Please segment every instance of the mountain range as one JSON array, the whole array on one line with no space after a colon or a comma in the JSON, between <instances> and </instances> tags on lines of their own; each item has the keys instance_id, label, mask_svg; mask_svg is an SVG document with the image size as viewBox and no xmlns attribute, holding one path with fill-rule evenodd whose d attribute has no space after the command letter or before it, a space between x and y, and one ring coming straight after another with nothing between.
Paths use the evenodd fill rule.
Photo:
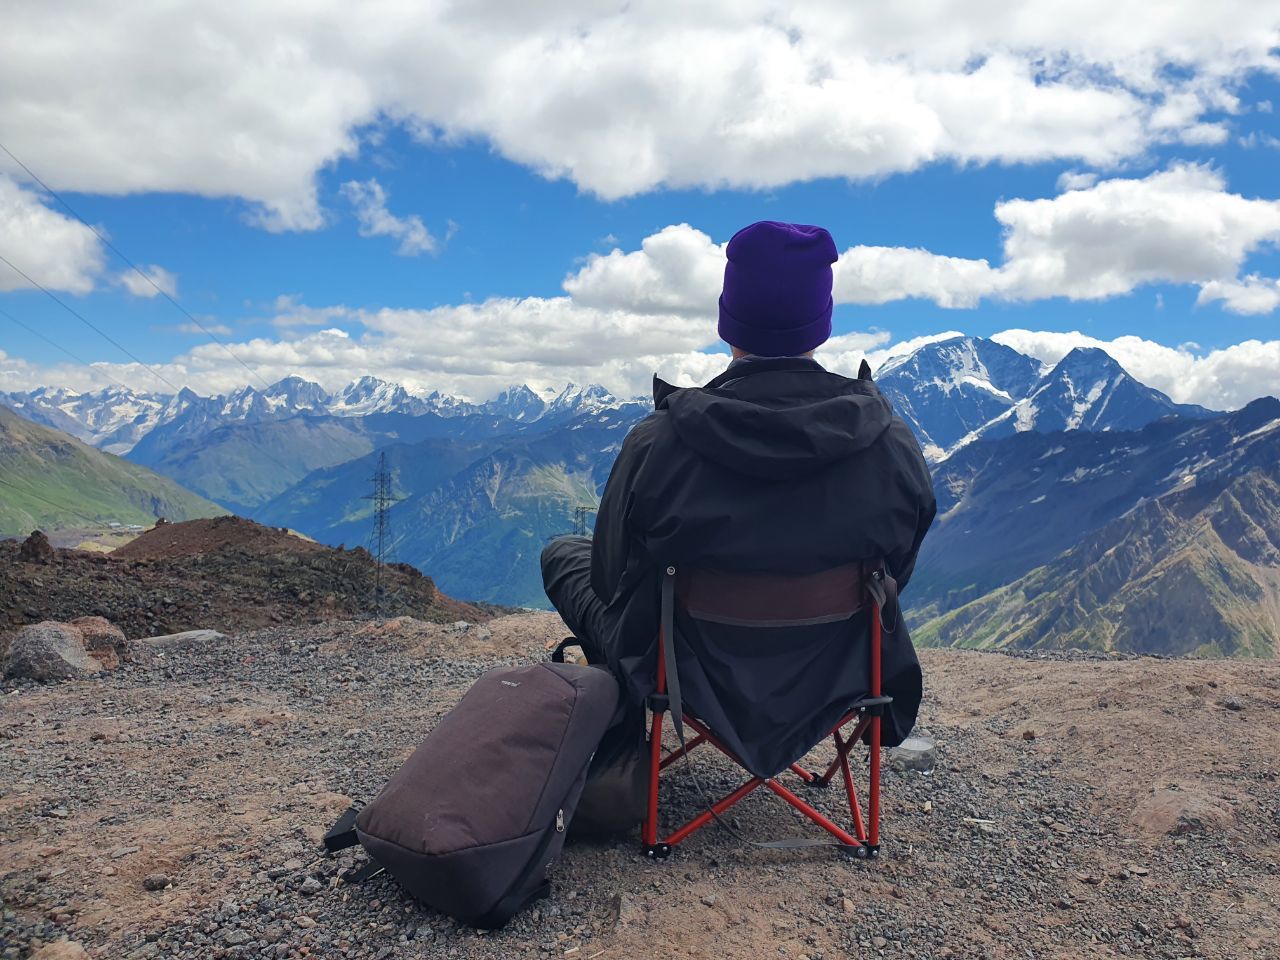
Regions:
<instances>
[{"instance_id":1,"label":"mountain range","mask_svg":"<svg viewBox=\"0 0 1280 960\"><path fill-rule=\"evenodd\" d=\"M1131 430L1169 415L1196 418L1212 414L1201 406L1175 403L1164 394L1137 381L1103 349L1076 347L1051 368L1000 343L980 338L963 337L936 342L885 364L875 377L881 389L916 433L928 460L939 463L970 443L1028 432Z\"/></svg>"},{"instance_id":2,"label":"mountain range","mask_svg":"<svg viewBox=\"0 0 1280 960\"><path fill-rule=\"evenodd\" d=\"M1178 623L1129 607L1127 628L1117 603L1156 596L1166 611L1189 604L1201 612L1194 618L1184 609L1183 628L1196 638L1190 649L1280 650L1280 623L1262 607L1262 621L1252 598L1268 592L1278 556L1259 545L1277 536L1274 499L1267 505L1268 478L1280 460L1280 400L1264 397L1235 412L1200 419L1166 418L1133 432L1023 433L1011 438L970 444L933 471L940 514L922 549L910 590L919 643L1030 647L1042 643L1153 651L1180 648L1188 641L1172 632ZM1188 548L1175 563L1171 554L1194 542L1205 548L1204 525L1224 530L1228 514L1241 529L1212 550ZM1076 609L1090 639L1060 629L1066 621L1035 619L1034 612ZM1193 554L1199 573L1185 582L1166 577L1172 568L1188 574ZM1256 506L1230 513L1230 499L1237 494ZM1127 592L1140 580L1146 583L1146 595Z\"/></svg>"},{"instance_id":3,"label":"mountain range","mask_svg":"<svg viewBox=\"0 0 1280 960\"><path fill-rule=\"evenodd\" d=\"M911 591L913 618L925 642L1018 647L1047 643L1138 649L1174 647L1183 641L1142 632L1131 623L1170 570L1194 570L1222 596L1233 596L1240 577L1254 586L1238 596L1266 595L1271 557L1224 538L1211 548L1205 538L1229 513L1227 497L1245 498L1257 513L1270 496L1265 466L1280 459L1269 424L1280 417L1275 401L1260 401L1232 414L1179 403L1137 380L1102 350L1076 349L1051 366L983 337L958 337L925 345L875 371L880 388L917 434L933 471L939 499L939 523L926 541ZM202 397L187 389L172 397L110 389L87 395L51 388L0 396L0 404L126 456L239 513L334 544L364 544L371 526L370 480L383 453L398 501L391 513L395 557L425 569L454 597L545 607L535 558L546 538L573 528L575 508L595 506L625 432L652 409L649 401L615 398L599 386L542 392L520 384L481 404L365 377L334 393L294 376L264 389L248 387L220 397ZM1149 586L1141 595L1122 589L1068 631L1054 604L1078 603L1069 585L1092 561L1121 545L1136 560L1128 573ZM1276 629L1224 603L1196 651L1257 652L1275 644ZM1177 559L1151 545L1183 543ZM1187 490L1216 491L1207 501Z\"/></svg>"}]
</instances>

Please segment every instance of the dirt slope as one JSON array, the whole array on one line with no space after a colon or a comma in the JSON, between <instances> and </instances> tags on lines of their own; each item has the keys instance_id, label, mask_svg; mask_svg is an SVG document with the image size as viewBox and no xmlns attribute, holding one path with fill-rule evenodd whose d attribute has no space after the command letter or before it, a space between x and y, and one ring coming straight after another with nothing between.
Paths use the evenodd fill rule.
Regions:
<instances>
[{"instance_id":1,"label":"dirt slope","mask_svg":"<svg viewBox=\"0 0 1280 960\"><path fill-rule=\"evenodd\" d=\"M352 798L367 799L480 672L499 661L536 655L564 629L553 615L523 615L464 630L403 619L380 627L347 623L261 630L197 651L172 651L105 678L48 688L6 687L0 726L0 895L5 910L0 939L25 958L32 939L71 936L97 958L204 957L523 957L614 960L648 957L923 958L1280 958L1280 663L1138 659L1057 661L978 653L925 651L927 694L920 726L940 741L941 767L931 775L887 770L884 860L864 866L827 851L765 852L747 849L715 829L695 836L665 865L645 862L631 840L571 844L553 871L556 894L498 934L477 934L413 903L383 876L358 889L333 886L336 871L355 858L327 859L317 854L319 835ZM737 808L736 824L750 836L812 835L772 798L759 794ZM664 794L683 817L699 809L688 776L677 766ZM735 783L729 768L699 759L707 788L721 793ZM838 817L840 794L814 793L816 804ZM159 873L170 882L163 890L145 890L144 879Z\"/></svg>"},{"instance_id":2,"label":"dirt slope","mask_svg":"<svg viewBox=\"0 0 1280 960\"><path fill-rule=\"evenodd\" d=\"M160 525L108 555L60 549L51 565L18 562L19 541L0 541L0 635L8 628L45 619L67 620L86 615L105 616L133 638L192 629L244 630L282 623L306 623L367 615L373 608L375 564L366 550L337 550L275 528L231 516ZM488 612L440 593L431 579L406 564L384 567L385 612L444 622L488 619Z\"/></svg>"}]
</instances>

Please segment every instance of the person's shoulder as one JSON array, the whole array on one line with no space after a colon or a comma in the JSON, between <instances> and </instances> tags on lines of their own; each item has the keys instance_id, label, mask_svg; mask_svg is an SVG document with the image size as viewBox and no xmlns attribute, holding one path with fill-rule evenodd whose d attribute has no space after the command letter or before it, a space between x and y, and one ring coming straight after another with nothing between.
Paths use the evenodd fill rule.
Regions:
<instances>
[{"instance_id":1,"label":"person's shoulder","mask_svg":"<svg viewBox=\"0 0 1280 960\"><path fill-rule=\"evenodd\" d=\"M630 429L623 445L628 448L635 448L653 445L671 432L670 415L666 408L653 411L633 425Z\"/></svg>"}]
</instances>

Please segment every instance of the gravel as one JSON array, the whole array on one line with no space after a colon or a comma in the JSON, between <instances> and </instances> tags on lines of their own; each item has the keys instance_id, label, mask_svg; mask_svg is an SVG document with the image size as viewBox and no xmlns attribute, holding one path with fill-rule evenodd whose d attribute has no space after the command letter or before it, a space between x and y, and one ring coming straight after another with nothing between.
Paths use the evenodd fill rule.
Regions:
<instances>
[{"instance_id":1,"label":"gravel","mask_svg":"<svg viewBox=\"0 0 1280 960\"><path fill-rule=\"evenodd\" d=\"M1117 750L1126 729L1113 720L1137 682L1127 674L1101 685L1097 669L1124 669L1177 687L1183 664L1147 660L1113 664L929 653L924 662L931 685L918 732L936 744L932 772L885 768L884 857L868 865L825 851L785 852L748 849L712 826L686 842L666 864L644 861L634 837L570 844L553 870L554 893L495 934L471 930L412 901L385 873L356 888L338 878L364 861L359 849L323 856L319 837L351 800L368 800L423 735L485 669L515 657L451 656L458 629L411 622L398 632L370 633L367 624L339 623L238 634L96 678L45 687L9 680L0 686L0 779L6 786L0 890L0 960L24 960L43 946L68 937L99 958L483 958L746 957L1053 958L1086 953L1100 957L1266 957L1280 913L1280 772L1275 755L1220 746L1193 781L1193 757L1140 743L1168 767L1132 773L1146 782L1182 769L1181 790L1210 789L1237 799L1228 827L1187 836L1143 834L1128 823L1122 779L1099 770L1093 740L1061 735L1045 704L1062 703L1113 725L1099 728ZM1233 666L1221 665L1214 676L1250 709L1235 712L1206 701L1218 724L1235 724L1265 709L1280 718L1280 668L1260 668L1249 690ZM813 836L793 813L760 791L734 809L734 824L750 837ZM556 617L528 614L487 623L495 649L510 649L518 637L527 658L564 633ZM699 812L699 794L681 761L664 781L663 798L674 819ZM733 769L700 750L694 754L706 789L719 795L737 785ZM848 817L841 790L802 793L833 818ZM1183 709L1158 717L1183 742L1194 744ZM991 702L964 696L983 675ZM824 745L811 759L815 767L831 754Z\"/></svg>"}]
</instances>

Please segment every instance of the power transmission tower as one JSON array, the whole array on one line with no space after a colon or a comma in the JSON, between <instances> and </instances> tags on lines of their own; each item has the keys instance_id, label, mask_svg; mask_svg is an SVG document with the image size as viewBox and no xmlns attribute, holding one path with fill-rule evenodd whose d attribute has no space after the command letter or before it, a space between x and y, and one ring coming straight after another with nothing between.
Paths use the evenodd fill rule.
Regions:
<instances>
[{"instance_id":1,"label":"power transmission tower","mask_svg":"<svg viewBox=\"0 0 1280 960\"><path fill-rule=\"evenodd\" d=\"M573 529L574 535L580 536L584 536L588 535L588 518L593 511L590 507L582 506L576 506L574 513L574 525Z\"/></svg>"},{"instance_id":2,"label":"power transmission tower","mask_svg":"<svg viewBox=\"0 0 1280 960\"><path fill-rule=\"evenodd\" d=\"M382 620L384 597L383 570L387 556L390 550L390 536L389 513L390 507L405 498L391 495L391 478L386 462L386 451L380 453L377 470L372 478L373 492L363 498L374 502L374 524L371 536L371 544L375 560L375 591L374 602L375 614L378 620Z\"/></svg>"}]
</instances>

